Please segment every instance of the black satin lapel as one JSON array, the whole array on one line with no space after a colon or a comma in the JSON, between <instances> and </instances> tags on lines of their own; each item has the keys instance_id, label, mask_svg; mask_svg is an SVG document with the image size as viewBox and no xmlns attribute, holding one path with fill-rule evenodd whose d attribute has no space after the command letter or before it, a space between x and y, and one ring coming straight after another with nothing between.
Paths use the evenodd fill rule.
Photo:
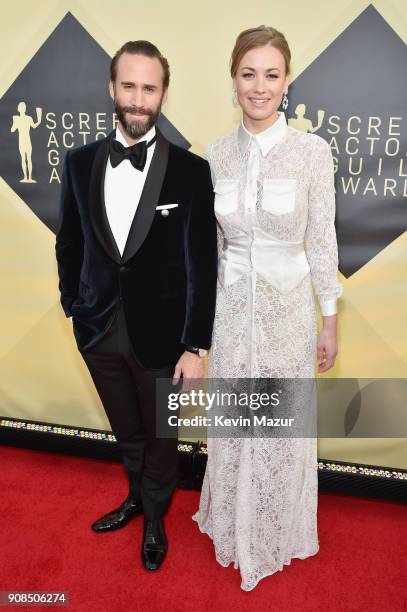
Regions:
<instances>
[{"instance_id":1,"label":"black satin lapel","mask_svg":"<svg viewBox=\"0 0 407 612\"><path fill-rule=\"evenodd\" d=\"M167 167L169 147L169 143L156 127L157 136L157 140L153 156L140 199L130 230L122 258L123 262L129 260L139 249L143 243L149 231L152 224L163 183Z\"/></svg>"},{"instance_id":2,"label":"black satin lapel","mask_svg":"<svg viewBox=\"0 0 407 612\"><path fill-rule=\"evenodd\" d=\"M121 256L114 238L108 221L105 207L104 190L104 182L106 169L109 153L110 141L114 134L113 130L100 145L95 156L91 171L89 194L89 206L91 222L98 240L108 255L116 262L120 262Z\"/></svg>"}]
</instances>

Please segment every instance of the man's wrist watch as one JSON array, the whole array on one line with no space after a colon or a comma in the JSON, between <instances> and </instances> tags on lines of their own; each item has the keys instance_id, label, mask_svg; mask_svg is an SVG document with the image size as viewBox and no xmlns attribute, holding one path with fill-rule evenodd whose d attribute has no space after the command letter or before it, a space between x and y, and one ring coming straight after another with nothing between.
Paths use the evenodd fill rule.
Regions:
<instances>
[{"instance_id":1,"label":"man's wrist watch","mask_svg":"<svg viewBox=\"0 0 407 612\"><path fill-rule=\"evenodd\" d=\"M200 357L204 357L207 353L207 350L205 349L200 348L191 346L192 345L186 345L186 346L185 350L194 354Z\"/></svg>"}]
</instances>

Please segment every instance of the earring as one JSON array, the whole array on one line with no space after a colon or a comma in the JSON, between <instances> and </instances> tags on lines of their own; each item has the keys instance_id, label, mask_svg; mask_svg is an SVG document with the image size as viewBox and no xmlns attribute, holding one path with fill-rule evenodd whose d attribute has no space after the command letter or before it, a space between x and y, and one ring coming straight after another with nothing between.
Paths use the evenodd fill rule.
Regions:
<instances>
[{"instance_id":1,"label":"earring","mask_svg":"<svg viewBox=\"0 0 407 612\"><path fill-rule=\"evenodd\" d=\"M285 91L283 97L282 102L282 106L283 110L286 110L288 107L288 97L286 92Z\"/></svg>"},{"instance_id":2,"label":"earring","mask_svg":"<svg viewBox=\"0 0 407 612\"><path fill-rule=\"evenodd\" d=\"M233 88L232 93L233 91L232 100L232 105L234 108L238 108L239 106L238 98L237 97L237 93L235 88Z\"/></svg>"}]
</instances>

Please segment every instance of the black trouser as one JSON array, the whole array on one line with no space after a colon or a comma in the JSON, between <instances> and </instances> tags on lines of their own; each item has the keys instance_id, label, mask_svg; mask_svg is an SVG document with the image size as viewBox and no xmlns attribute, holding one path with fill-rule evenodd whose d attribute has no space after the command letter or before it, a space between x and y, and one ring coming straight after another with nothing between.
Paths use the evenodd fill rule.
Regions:
<instances>
[{"instance_id":1,"label":"black trouser","mask_svg":"<svg viewBox=\"0 0 407 612\"><path fill-rule=\"evenodd\" d=\"M178 466L177 439L160 439L156 437L156 421L155 390L156 378L171 378L175 367L160 369L146 369L139 363L134 354L128 334L123 310L120 306L115 322L99 343L82 353L95 385L121 452L125 466L128 470L134 499L142 502L145 517L149 520L161 518L167 510L178 479Z\"/></svg>"}]
</instances>

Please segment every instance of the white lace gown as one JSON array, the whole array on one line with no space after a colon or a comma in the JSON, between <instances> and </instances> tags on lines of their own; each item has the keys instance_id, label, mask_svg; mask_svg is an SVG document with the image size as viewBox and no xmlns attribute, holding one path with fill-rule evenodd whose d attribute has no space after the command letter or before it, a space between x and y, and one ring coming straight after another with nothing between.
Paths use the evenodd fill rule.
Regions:
<instances>
[{"instance_id":1,"label":"white lace gown","mask_svg":"<svg viewBox=\"0 0 407 612\"><path fill-rule=\"evenodd\" d=\"M277 121L265 131L255 135L250 134L242 123L237 131L217 140L209 147L207 155L213 176L219 243L219 269L217 303L212 347L209 356L209 376L215 378L310 378L314 376L317 331L314 292L317 296L323 316L334 314L341 287L337 280L338 261L336 235L334 226L335 198L333 161L329 145L317 135L300 132L288 126L284 114L280 113ZM251 591L262 578L283 569L294 558L304 559L318 552L317 519L317 438L265 438L243 439L208 438L208 460L198 511L193 517L201 531L212 537L217 561L225 567L232 563L240 570L243 591Z\"/></svg>"}]
</instances>

